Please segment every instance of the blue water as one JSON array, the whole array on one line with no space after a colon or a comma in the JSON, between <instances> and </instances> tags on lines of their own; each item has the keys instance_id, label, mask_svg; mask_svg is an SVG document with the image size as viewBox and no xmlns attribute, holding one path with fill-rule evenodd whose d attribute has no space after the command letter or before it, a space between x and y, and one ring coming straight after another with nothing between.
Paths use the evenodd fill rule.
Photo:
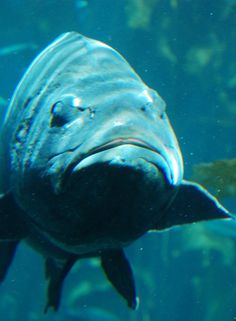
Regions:
<instances>
[{"instance_id":1,"label":"blue water","mask_svg":"<svg viewBox=\"0 0 236 321\"><path fill-rule=\"evenodd\" d=\"M1 0L0 19L0 99L0 118L3 119L7 103L23 73L36 54L61 33L73 30L105 42L117 49L129 62L146 83L157 90L167 103L167 111L178 138L184 156L185 176L190 179L192 167L196 163L236 157L236 62L236 6L234 1L221 0L217 1L158 0L154 1L116 0L59 0ZM228 233L226 227L222 231L200 224L189 226L158 234L150 234L139 240L127 250L132 265L134 269L140 301L139 309L135 312L128 310L124 302L110 286L99 268L96 260L78 263L65 281L61 309L56 313L43 314L45 302L45 285L43 271L43 259L25 245L21 245L7 278L0 288L0 320L9 321L54 321L58 320L137 321L172 320L211 321L233 320L236 315L236 239L231 226ZM222 200L232 211L236 212L236 200Z\"/></svg>"}]
</instances>

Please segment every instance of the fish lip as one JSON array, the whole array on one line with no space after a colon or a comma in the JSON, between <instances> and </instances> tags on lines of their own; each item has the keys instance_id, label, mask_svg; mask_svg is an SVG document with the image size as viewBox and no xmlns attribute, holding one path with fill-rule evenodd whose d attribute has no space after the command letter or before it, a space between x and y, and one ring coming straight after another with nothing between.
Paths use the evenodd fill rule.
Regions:
<instances>
[{"instance_id":1,"label":"fish lip","mask_svg":"<svg viewBox=\"0 0 236 321\"><path fill-rule=\"evenodd\" d=\"M70 174L71 173L73 173L78 165L87 158L94 155L104 151L108 150L125 145L133 146L143 148L150 151L154 153L160 157L161 161L162 164L166 164L169 174L166 173L164 167L166 166L162 166L159 168L159 166L153 162L143 157L143 159L157 167L168 176L171 181L172 181L172 176L171 165L168 159L168 151L165 145L162 145L162 148L157 148L147 142L143 140L138 138L134 138L130 137L131 138L116 138L106 142L105 143L93 148L87 153L82 156L79 160L77 158L77 162L73 162L73 166L71 166Z\"/></svg>"},{"instance_id":2,"label":"fish lip","mask_svg":"<svg viewBox=\"0 0 236 321\"><path fill-rule=\"evenodd\" d=\"M160 154L160 152L158 152L158 150L148 143L143 140L135 138L116 138L101 145L92 149L91 150L88 154L86 154L85 158L87 157L103 151L107 150L123 145L130 145L144 148L150 150L151 150L156 153Z\"/></svg>"}]
</instances>

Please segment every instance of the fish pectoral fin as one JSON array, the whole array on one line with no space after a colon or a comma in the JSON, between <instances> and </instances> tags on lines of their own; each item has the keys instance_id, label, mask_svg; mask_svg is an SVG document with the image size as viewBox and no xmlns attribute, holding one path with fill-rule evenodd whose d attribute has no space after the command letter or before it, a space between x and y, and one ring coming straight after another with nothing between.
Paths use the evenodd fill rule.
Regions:
<instances>
[{"instance_id":1,"label":"fish pectoral fin","mask_svg":"<svg viewBox=\"0 0 236 321\"><path fill-rule=\"evenodd\" d=\"M157 223L157 230L168 228L172 226L186 224L201 221L214 219L218 219L233 218L229 212L219 203L219 201L204 188L200 185L196 183L184 180L180 186L176 196L170 206L164 214L162 220Z\"/></svg>"},{"instance_id":2,"label":"fish pectoral fin","mask_svg":"<svg viewBox=\"0 0 236 321\"><path fill-rule=\"evenodd\" d=\"M24 221L23 216L23 212L17 204L12 194L8 193L9 194L0 194L0 240L8 240L6 241L15 240L19 240L25 238L28 234L28 232L26 224Z\"/></svg>"},{"instance_id":3,"label":"fish pectoral fin","mask_svg":"<svg viewBox=\"0 0 236 321\"><path fill-rule=\"evenodd\" d=\"M18 245L19 241L0 241L0 282L1 282L4 280L10 266L14 257L17 245Z\"/></svg>"},{"instance_id":4,"label":"fish pectoral fin","mask_svg":"<svg viewBox=\"0 0 236 321\"><path fill-rule=\"evenodd\" d=\"M126 300L129 307L133 309L137 308L138 299L136 296L135 284L133 275L131 267L127 259L123 250L110 250L102 253L101 257L101 261L102 267L108 279L122 297Z\"/></svg>"},{"instance_id":5,"label":"fish pectoral fin","mask_svg":"<svg viewBox=\"0 0 236 321\"><path fill-rule=\"evenodd\" d=\"M46 260L45 269L45 273L46 277L48 280L48 289L47 293L48 297L47 304L46 304L44 312L46 313L50 307L54 309L55 311L58 310L60 303L62 289L64 280L66 276L69 272L75 262L76 262L77 258L73 256L66 261L63 261L55 260L52 258L47 258Z\"/></svg>"}]
</instances>

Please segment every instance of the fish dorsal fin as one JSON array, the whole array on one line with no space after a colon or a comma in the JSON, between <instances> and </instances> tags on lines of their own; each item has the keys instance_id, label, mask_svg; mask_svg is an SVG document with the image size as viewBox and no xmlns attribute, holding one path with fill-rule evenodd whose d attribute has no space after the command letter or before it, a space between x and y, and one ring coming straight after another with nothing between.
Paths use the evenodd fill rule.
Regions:
<instances>
[{"instance_id":1,"label":"fish dorsal fin","mask_svg":"<svg viewBox=\"0 0 236 321\"><path fill-rule=\"evenodd\" d=\"M14 198L11 193L7 193L9 194L0 194L0 240L18 240L22 239L26 237L28 233L27 226L23 218L24 213L23 212L17 204Z\"/></svg>"},{"instance_id":2,"label":"fish dorsal fin","mask_svg":"<svg viewBox=\"0 0 236 321\"><path fill-rule=\"evenodd\" d=\"M199 184L192 182L183 180L182 184L180 186L176 196L174 200L163 216L161 221L157 223L156 229L159 230L171 227L172 226L185 224L214 219L219 219L232 218L229 212L220 204L218 200Z\"/></svg>"},{"instance_id":3,"label":"fish dorsal fin","mask_svg":"<svg viewBox=\"0 0 236 321\"><path fill-rule=\"evenodd\" d=\"M47 258L46 260L45 269L45 273L46 277L48 280L48 299L44 312L46 313L50 307L54 309L55 311L58 310L60 303L62 289L64 280L66 276L76 261L78 259L74 256L71 256L68 260L64 261L54 260L56 259L51 258Z\"/></svg>"},{"instance_id":4,"label":"fish dorsal fin","mask_svg":"<svg viewBox=\"0 0 236 321\"><path fill-rule=\"evenodd\" d=\"M123 250L119 249L115 250L105 251L101 256L101 261L102 267L108 279L115 288L127 302L128 306L133 309L136 309L138 301L136 295L135 284L133 275L131 267L125 255Z\"/></svg>"}]
</instances>

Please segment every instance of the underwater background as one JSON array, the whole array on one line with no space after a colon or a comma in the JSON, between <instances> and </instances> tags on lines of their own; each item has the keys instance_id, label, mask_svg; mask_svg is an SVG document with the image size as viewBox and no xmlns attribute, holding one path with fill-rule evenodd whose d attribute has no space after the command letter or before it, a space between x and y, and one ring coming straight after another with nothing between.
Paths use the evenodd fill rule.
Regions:
<instances>
[{"instance_id":1,"label":"underwater background","mask_svg":"<svg viewBox=\"0 0 236 321\"><path fill-rule=\"evenodd\" d=\"M230 0L87 0L1 0L0 7L0 122L2 122L9 100L18 82L31 61L42 49L61 33L74 30L87 36L106 42L121 53L145 82L160 93L167 104L167 111L183 152L186 178L201 182L214 193L229 210L236 214L236 7L236 1ZM44 314L46 283L44 279L43 258L22 243L6 279L0 288L0 320L9 321L77 321L174 321L186 320L197 321L231 321L236 319L236 223L212 222L192 225L144 236L127 249L136 279L140 305L138 311L130 311L123 300L111 287L99 267L97 259L81 261L75 265L65 282L60 312Z\"/></svg>"}]
</instances>

